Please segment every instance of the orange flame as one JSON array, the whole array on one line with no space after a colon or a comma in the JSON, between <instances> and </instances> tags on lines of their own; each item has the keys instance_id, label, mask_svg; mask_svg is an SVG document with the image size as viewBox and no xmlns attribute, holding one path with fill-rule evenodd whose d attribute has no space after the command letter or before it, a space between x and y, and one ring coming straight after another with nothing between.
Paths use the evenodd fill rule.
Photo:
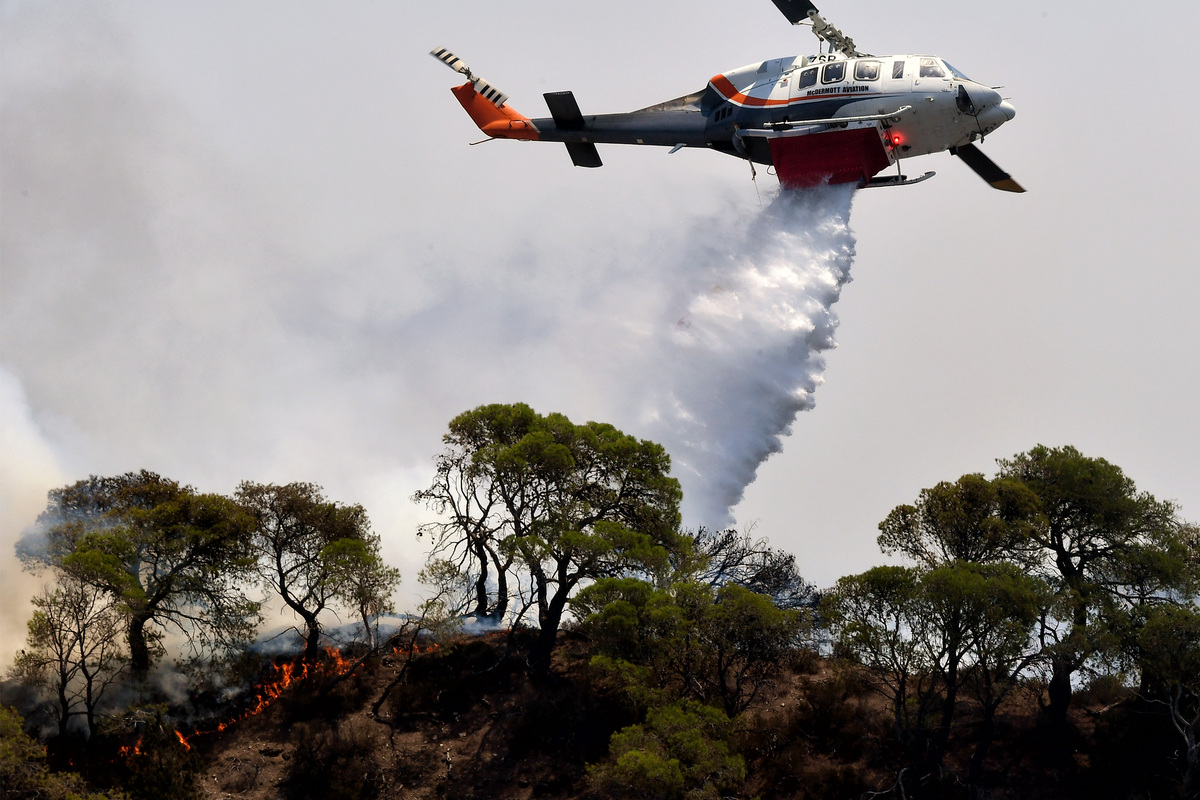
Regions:
<instances>
[{"instance_id":1,"label":"orange flame","mask_svg":"<svg viewBox=\"0 0 1200 800\"><path fill-rule=\"evenodd\" d=\"M184 746L185 750L190 751L192 748L187 739L182 733L177 730L176 729L175 733L180 743Z\"/></svg>"},{"instance_id":2,"label":"orange flame","mask_svg":"<svg viewBox=\"0 0 1200 800\"><path fill-rule=\"evenodd\" d=\"M425 647L415 644L408 648L404 648L397 646L392 647L392 654L395 656L401 656L416 655L424 653L430 653L439 649L439 645L435 642Z\"/></svg>"},{"instance_id":3,"label":"orange flame","mask_svg":"<svg viewBox=\"0 0 1200 800\"><path fill-rule=\"evenodd\" d=\"M143 740L139 737L136 743L132 746L125 745L118 748L118 751L121 756L126 759L132 756L142 755L141 746Z\"/></svg>"},{"instance_id":4,"label":"orange flame","mask_svg":"<svg viewBox=\"0 0 1200 800\"><path fill-rule=\"evenodd\" d=\"M290 686L313 675L322 674L342 675L353 669L356 662L344 657L336 647L329 647L324 650L330 661L330 665L314 665L310 674L310 665L306 662L277 664L272 667L272 675L258 686L253 706L241 714L229 720L218 723L215 729L205 731L197 730L191 736L224 731L233 724L262 712L284 693ZM178 733L181 741L190 749L189 745L182 735Z\"/></svg>"}]
</instances>

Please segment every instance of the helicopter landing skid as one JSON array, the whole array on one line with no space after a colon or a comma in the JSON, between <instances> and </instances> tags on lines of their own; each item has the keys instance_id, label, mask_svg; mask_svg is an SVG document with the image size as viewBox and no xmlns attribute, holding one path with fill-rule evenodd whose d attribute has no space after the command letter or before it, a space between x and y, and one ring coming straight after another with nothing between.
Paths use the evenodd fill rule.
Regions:
<instances>
[{"instance_id":1,"label":"helicopter landing skid","mask_svg":"<svg viewBox=\"0 0 1200 800\"><path fill-rule=\"evenodd\" d=\"M936 174L934 171L928 171L921 176L910 179L903 175L896 175L874 178L865 183L861 188L874 188L879 187L909 185L922 182L932 177Z\"/></svg>"}]
</instances>

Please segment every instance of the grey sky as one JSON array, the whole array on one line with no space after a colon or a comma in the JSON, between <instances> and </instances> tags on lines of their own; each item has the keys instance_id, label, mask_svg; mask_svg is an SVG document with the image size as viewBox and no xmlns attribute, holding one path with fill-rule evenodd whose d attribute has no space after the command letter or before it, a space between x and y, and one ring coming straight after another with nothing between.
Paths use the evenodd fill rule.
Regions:
<instances>
[{"instance_id":1,"label":"grey sky","mask_svg":"<svg viewBox=\"0 0 1200 800\"><path fill-rule=\"evenodd\" d=\"M604 147L602 170L574 169L561 145L496 142L469 148L480 136L448 91L457 78L426 53L449 46L529 116L543 114L541 92L572 88L585 113L629 110L697 90L715 73L771 57L814 51L811 33L789 27L769 1L574 4L539 0L514 3L56 3L4 1L0 3L0 359L4 430L0 574L7 586L0 646L10 651L25 614L9 553L53 486L88 475L148 467L206 490L229 492L240 479L321 482L336 499L364 502L411 588L422 555L412 534L420 514L406 497L425 480L448 418L479 403L516 401L641 432L631 398L653 389L654 369L615 346L687 280L686 255L702 232L734 235L760 213L746 164L714 153ZM938 170L937 178L914 187L858 192L850 218L858 253L834 311L841 322L816 399L735 510L738 521L797 553L805 575L821 585L878 562L876 523L936 481L994 468L994 460L1039 444L1071 444L1121 465L1142 487L1200 517L1200 429L1194 399L1200 379L1196 216L1200 197L1191 42L1200 12L1188 2L1148 4L1127 20L1116 3L1027 3L975 7L939 0L904 6L870 0L826 0L821 10L869 53L934 52L983 83L1001 84L1019 113L982 148L1030 190L1020 197L994 191L947 154L914 161L907 171ZM776 183L759 173L765 202Z\"/></svg>"}]
</instances>

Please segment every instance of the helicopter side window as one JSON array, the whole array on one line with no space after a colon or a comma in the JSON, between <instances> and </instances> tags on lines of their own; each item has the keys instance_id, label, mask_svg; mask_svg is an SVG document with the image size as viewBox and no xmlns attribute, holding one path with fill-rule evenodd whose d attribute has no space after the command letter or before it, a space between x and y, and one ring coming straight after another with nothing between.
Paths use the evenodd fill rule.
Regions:
<instances>
[{"instance_id":1,"label":"helicopter side window","mask_svg":"<svg viewBox=\"0 0 1200 800\"><path fill-rule=\"evenodd\" d=\"M880 61L866 60L856 62L854 74L855 79L861 81L873 81L878 79L880 74Z\"/></svg>"},{"instance_id":2,"label":"helicopter side window","mask_svg":"<svg viewBox=\"0 0 1200 800\"><path fill-rule=\"evenodd\" d=\"M920 62L920 69L919 73L921 78L945 78L945 73L936 58L922 58Z\"/></svg>"},{"instance_id":3,"label":"helicopter side window","mask_svg":"<svg viewBox=\"0 0 1200 800\"><path fill-rule=\"evenodd\" d=\"M818 68L814 67L801 71L796 88L801 89L815 85L817 81Z\"/></svg>"},{"instance_id":4,"label":"helicopter side window","mask_svg":"<svg viewBox=\"0 0 1200 800\"><path fill-rule=\"evenodd\" d=\"M822 83L828 84L842 81L845 77L845 72L846 62L842 61L830 62L823 67L822 78Z\"/></svg>"},{"instance_id":5,"label":"helicopter side window","mask_svg":"<svg viewBox=\"0 0 1200 800\"><path fill-rule=\"evenodd\" d=\"M894 79L901 79L904 77L905 61L901 60L898 60L893 62L892 77Z\"/></svg>"}]
</instances>

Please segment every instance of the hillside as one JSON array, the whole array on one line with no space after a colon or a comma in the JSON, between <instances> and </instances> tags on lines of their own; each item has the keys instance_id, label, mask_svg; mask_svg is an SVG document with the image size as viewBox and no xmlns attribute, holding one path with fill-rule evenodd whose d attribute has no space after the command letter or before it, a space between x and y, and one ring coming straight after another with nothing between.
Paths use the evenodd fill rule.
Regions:
<instances>
[{"instance_id":1,"label":"hillside","mask_svg":"<svg viewBox=\"0 0 1200 800\"><path fill-rule=\"evenodd\" d=\"M519 651L507 651L506 637L466 638L413 658L406 679L392 691L376 717L371 708L404 667L403 656L366 661L347 677L298 681L260 712L229 725L224 731L191 736L188 758L202 797L259 800L315 798L579 798L603 796L587 789L586 764L605 760L610 735L639 716L619 690L589 669L587 641L565 633L549 678L535 679L527 673ZM885 705L852 671L833 669L830 661L810 654L798 657L740 722L737 742L748 764L748 777L738 797L801 798L859 797L886 791L895 783L897 758ZM1130 713L1125 692L1081 693L1071 718L1077 738L1074 757L1066 763L1052 763L1033 692L1019 694L1002 710L999 735L986 772L992 798L1119 797L1138 779L1137 753L1096 766L1096 759L1115 744L1109 731ZM961 742L947 760L950 771L963 776L969 751ZM972 718L964 716L961 733L968 733ZM957 791L943 791L935 796L967 796Z\"/></svg>"}]
</instances>

